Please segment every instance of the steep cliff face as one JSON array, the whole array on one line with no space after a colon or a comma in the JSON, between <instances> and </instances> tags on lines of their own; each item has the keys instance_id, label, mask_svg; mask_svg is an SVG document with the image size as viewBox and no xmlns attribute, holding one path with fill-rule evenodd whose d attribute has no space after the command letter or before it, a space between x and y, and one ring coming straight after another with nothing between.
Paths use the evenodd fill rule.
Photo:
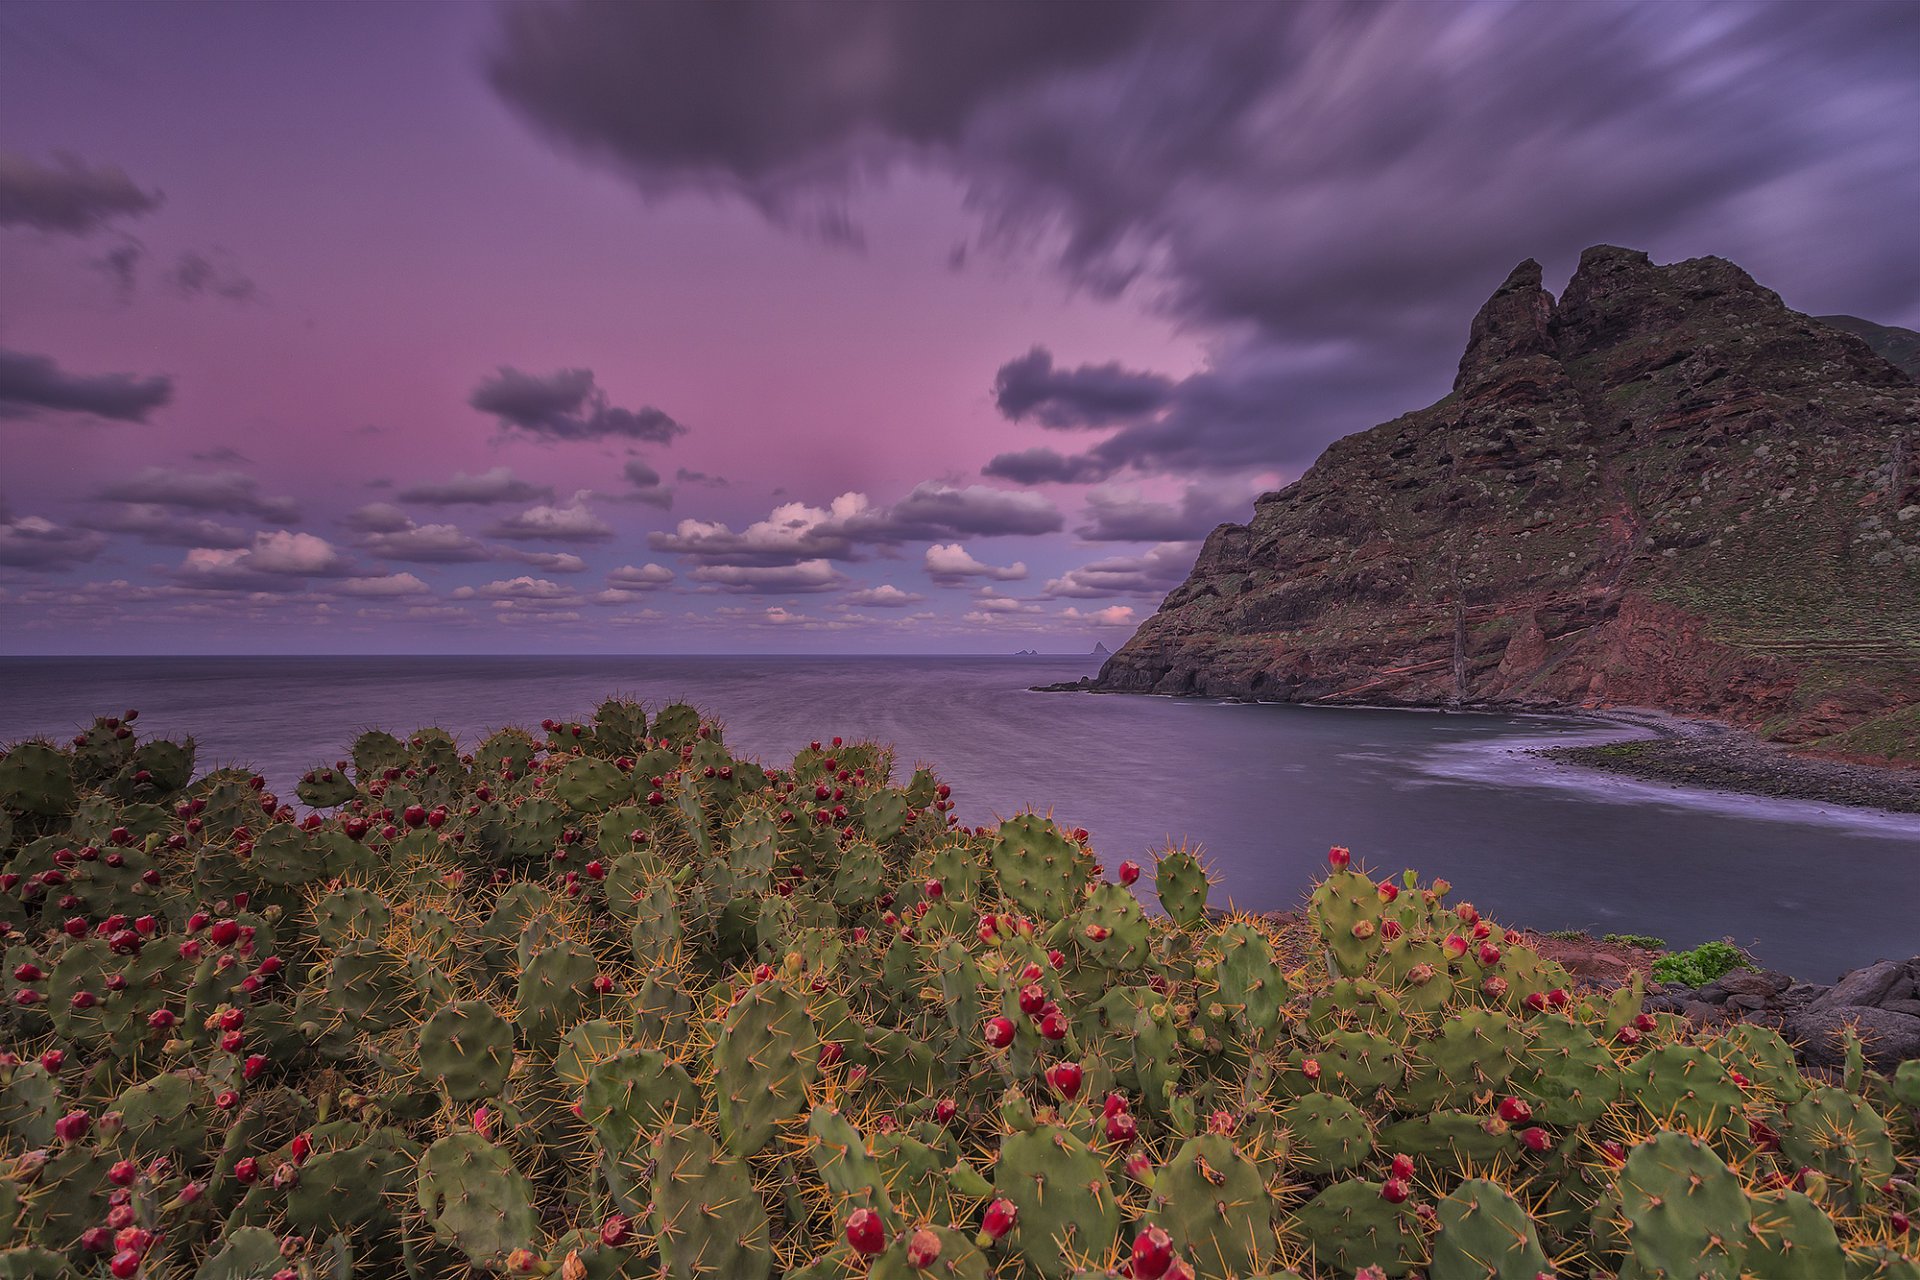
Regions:
<instances>
[{"instance_id":1,"label":"steep cliff face","mask_svg":"<svg viewBox=\"0 0 1920 1280\"><path fill-rule=\"evenodd\" d=\"M1858 338L1791 310L1732 263L1711 257L1657 267L1642 253L1605 246L1589 249L1557 302L1542 287L1538 263L1521 263L1475 317L1452 394L1430 407L1336 442L1298 482L1261 498L1248 525L1222 525L1207 539L1189 578L1106 664L1099 689L1324 702L1537 706L1643 704L1724 718L1792 743L1825 739L1901 713L1920 699L1920 388Z\"/></svg>"}]
</instances>

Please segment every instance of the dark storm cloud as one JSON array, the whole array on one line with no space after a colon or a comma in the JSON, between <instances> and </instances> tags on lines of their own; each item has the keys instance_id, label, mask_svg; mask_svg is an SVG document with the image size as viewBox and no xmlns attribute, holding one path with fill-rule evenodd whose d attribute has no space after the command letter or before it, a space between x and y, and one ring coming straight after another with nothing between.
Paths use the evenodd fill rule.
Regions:
<instances>
[{"instance_id":1,"label":"dark storm cloud","mask_svg":"<svg viewBox=\"0 0 1920 1280\"><path fill-rule=\"evenodd\" d=\"M1023 484L1058 483L1086 483L1106 479L1118 469L1116 465L1088 455L1067 456L1047 447L1035 447L996 455L982 467L982 474Z\"/></svg>"},{"instance_id":2,"label":"dark storm cloud","mask_svg":"<svg viewBox=\"0 0 1920 1280\"><path fill-rule=\"evenodd\" d=\"M16 153L0 152L0 226L26 227L45 232L86 235L117 218L145 214L160 206L161 193L142 190L124 171L114 166L92 166L70 155L58 155L50 165Z\"/></svg>"},{"instance_id":3,"label":"dark storm cloud","mask_svg":"<svg viewBox=\"0 0 1920 1280\"><path fill-rule=\"evenodd\" d=\"M1003 415L1016 422L1031 419L1041 426L1064 429L1114 426L1150 415L1166 403L1174 383L1162 375L1127 370L1115 363L1081 366L1072 370L1055 367L1050 351L1037 347L1000 367L994 382L995 404Z\"/></svg>"},{"instance_id":4,"label":"dark storm cloud","mask_svg":"<svg viewBox=\"0 0 1920 1280\"><path fill-rule=\"evenodd\" d=\"M474 408L496 417L504 429L518 430L542 439L568 441L619 438L665 444L687 429L664 412L649 406L634 411L611 405L605 391L597 386L591 369L562 370L546 375L532 375L504 366L477 386L468 400Z\"/></svg>"},{"instance_id":5,"label":"dark storm cloud","mask_svg":"<svg viewBox=\"0 0 1920 1280\"><path fill-rule=\"evenodd\" d=\"M256 479L236 471L192 472L151 465L122 481L105 487L95 496L106 500L196 511L254 516L267 521L285 523L298 519L298 506L291 497L269 497L261 494Z\"/></svg>"},{"instance_id":6,"label":"dark storm cloud","mask_svg":"<svg viewBox=\"0 0 1920 1280\"><path fill-rule=\"evenodd\" d=\"M552 136L619 165L644 190L738 194L772 214L819 206L893 165L935 166L957 177L982 220L981 247L1059 246L1059 267L1078 284L1114 293L1133 286L1177 320L1233 338L1208 370L1138 420L1123 423L1062 394L1061 423L1115 421L1120 433L1071 461L1019 452L994 461L993 475L1026 481L1095 479L1126 467L1162 472L1300 465L1330 439L1444 395L1472 313L1518 261L1532 255L1559 271L1590 243L1630 244L1664 261L1713 252L1736 260L1794 305L1911 323L1920 311L1920 256L1912 253L1911 211L1920 206L1912 123L1920 114L1920 7L1910 3L1716 3L1179 5L1109 21L1102 5L880 6L898 17L836 3L783 0L764 6L545 5L512 10L491 67L497 89ZM1057 38L1002 66L999 46L926 40L925 27L1013 22L1018 12L1056 15Z\"/></svg>"},{"instance_id":7,"label":"dark storm cloud","mask_svg":"<svg viewBox=\"0 0 1920 1280\"><path fill-rule=\"evenodd\" d=\"M1455 358L1454 343L1446 342L1426 353L1410 342L1399 347L1400 365L1352 344L1312 345L1257 341L1217 349L1210 367L1175 383L1161 412L1127 426L1078 455L1062 456L1045 449L996 456L982 471L1014 480L1033 474L1044 480L1079 482L1106 479L1128 468L1143 472L1241 472L1266 467L1303 469L1329 440L1431 402L1446 389L1444 372L1427 377L1425 369L1447 370Z\"/></svg>"},{"instance_id":8,"label":"dark storm cloud","mask_svg":"<svg viewBox=\"0 0 1920 1280\"><path fill-rule=\"evenodd\" d=\"M127 374L84 375L63 371L49 358L0 348L0 419L31 417L43 413L78 413L118 421L145 422L151 412L171 401L172 379L164 376L141 377Z\"/></svg>"},{"instance_id":9,"label":"dark storm cloud","mask_svg":"<svg viewBox=\"0 0 1920 1280\"><path fill-rule=\"evenodd\" d=\"M831 237L857 238L832 195L868 162L902 147L913 151L952 148L983 103L1057 73L1098 63L1126 48L1144 29L1155 5L1136 0L1091 4L902 4L881 0L796 3L790 0L733 0L710 4L522 4L509 9L488 68L495 89L546 134L586 155L614 164L649 193L688 188L736 193L776 216L799 219Z\"/></svg>"},{"instance_id":10,"label":"dark storm cloud","mask_svg":"<svg viewBox=\"0 0 1920 1280\"><path fill-rule=\"evenodd\" d=\"M500 466L475 475L457 472L449 481L417 485L398 493L398 500L425 505L457 505L464 504L525 503L554 497L550 487L536 485L515 476L509 467Z\"/></svg>"}]
</instances>

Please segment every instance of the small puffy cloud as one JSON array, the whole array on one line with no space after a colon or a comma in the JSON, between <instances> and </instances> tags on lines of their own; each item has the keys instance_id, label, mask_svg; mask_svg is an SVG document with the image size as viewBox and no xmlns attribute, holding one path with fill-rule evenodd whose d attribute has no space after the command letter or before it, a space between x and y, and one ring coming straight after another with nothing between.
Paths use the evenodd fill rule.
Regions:
<instances>
[{"instance_id":1,"label":"small puffy cloud","mask_svg":"<svg viewBox=\"0 0 1920 1280\"><path fill-rule=\"evenodd\" d=\"M730 591L757 594L779 594L835 590L844 584L845 578L826 559L813 559L789 565L756 566L719 564L698 566L691 573L691 579Z\"/></svg>"},{"instance_id":2,"label":"small puffy cloud","mask_svg":"<svg viewBox=\"0 0 1920 1280\"><path fill-rule=\"evenodd\" d=\"M546 375L534 375L504 366L477 386L468 400L472 407L495 417L503 428L551 441L572 441L617 438L666 444L687 429L661 410L648 406L636 411L613 406L589 369L560 370Z\"/></svg>"},{"instance_id":3,"label":"small puffy cloud","mask_svg":"<svg viewBox=\"0 0 1920 1280\"><path fill-rule=\"evenodd\" d=\"M493 581L478 587L461 587L450 593L452 599L461 600L477 598L498 601L576 601L575 591L550 580L523 575L510 579Z\"/></svg>"},{"instance_id":4,"label":"small puffy cloud","mask_svg":"<svg viewBox=\"0 0 1920 1280\"><path fill-rule=\"evenodd\" d=\"M676 482L714 487L726 487L729 483L724 477L680 466L676 471Z\"/></svg>"},{"instance_id":5,"label":"small puffy cloud","mask_svg":"<svg viewBox=\"0 0 1920 1280\"><path fill-rule=\"evenodd\" d=\"M417 524L389 504L371 504L358 510L348 518L348 525L363 531L356 543L362 550L387 559L413 563L469 563L496 559L496 550L449 523Z\"/></svg>"},{"instance_id":6,"label":"small puffy cloud","mask_svg":"<svg viewBox=\"0 0 1920 1280\"><path fill-rule=\"evenodd\" d=\"M560 552L538 552L507 548L502 548L501 558L525 564L547 573L583 573L587 567L585 560L575 554Z\"/></svg>"},{"instance_id":7,"label":"small puffy cloud","mask_svg":"<svg viewBox=\"0 0 1920 1280\"><path fill-rule=\"evenodd\" d=\"M645 503L663 508L671 507L673 500L672 490L664 485L658 472L640 458L628 458L624 465L623 472L625 477L633 487L632 491L623 495L626 500Z\"/></svg>"},{"instance_id":8,"label":"small puffy cloud","mask_svg":"<svg viewBox=\"0 0 1920 1280\"><path fill-rule=\"evenodd\" d=\"M842 530L846 522L868 511L866 495L846 492L823 509L795 501L775 507L768 517L736 532L724 523L682 519L674 531L649 533L648 545L656 550L687 555L708 566L779 566L819 558L847 559L852 555L852 542Z\"/></svg>"},{"instance_id":9,"label":"small puffy cloud","mask_svg":"<svg viewBox=\"0 0 1920 1280\"><path fill-rule=\"evenodd\" d=\"M467 504L526 503L552 499L554 495L549 487L536 485L517 477L509 467L498 466L476 475L457 472L449 481L417 485L400 492L399 500L423 505L440 506Z\"/></svg>"},{"instance_id":10,"label":"small puffy cloud","mask_svg":"<svg viewBox=\"0 0 1920 1280\"><path fill-rule=\"evenodd\" d=\"M963 488L925 481L891 506L875 506L864 493L850 492L839 495L826 508L793 501L775 508L767 518L737 532L724 523L685 519L672 531L649 534L649 545L656 550L687 555L705 564L778 565L816 558L856 560L859 545L893 546L904 541L1056 532L1065 523L1056 507L1038 495L976 485Z\"/></svg>"},{"instance_id":11,"label":"small puffy cloud","mask_svg":"<svg viewBox=\"0 0 1920 1280\"><path fill-rule=\"evenodd\" d=\"M74 568L95 558L108 540L98 531L62 526L37 515L10 517L0 508L0 566L46 572Z\"/></svg>"},{"instance_id":12,"label":"small puffy cloud","mask_svg":"<svg viewBox=\"0 0 1920 1280\"><path fill-rule=\"evenodd\" d=\"M976 536L1039 535L1060 531L1064 523L1059 511L1041 495L978 485L959 487L931 481L916 486L909 494L889 507L864 509L844 522L844 533L857 541L882 543Z\"/></svg>"},{"instance_id":13,"label":"small puffy cloud","mask_svg":"<svg viewBox=\"0 0 1920 1280\"><path fill-rule=\"evenodd\" d=\"M937 584L949 586L960 585L972 577L1000 581L1025 580L1029 571L1022 561L1003 567L993 566L980 561L967 552L961 543L930 545L925 553L924 568Z\"/></svg>"},{"instance_id":14,"label":"small puffy cloud","mask_svg":"<svg viewBox=\"0 0 1920 1280\"><path fill-rule=\"evenodd\" d=\"M647 593L664 589L675 580L674 572L653 562L642 566L624 565L609 572L607 576L608 588L592 596L595 603L613 605L633 603L644 598Z\"/></svg>"},{"instance_id":15,"label":"small puffy cloud","mask_svg":"<svg viewBox=\"0 0 1920 1280\"><path fill-rule=\"evenodd\" d=\"M211 296L235 302L253 301L257 294L257 286L253 280L228 261L218 261L197 252L184 252L165 276L166 283L182 297Z\"/></svg>"},{"instance_id":16,"label":"small puffy cloud","mask_svg":"<svg viewBox=\"0 0 1920 1280\"><path fill-rule=\"evenodd\" d=\"M90 261L89 265L102 273L111 284L117 297L123 302L130 301L136 289L139 267L143 251L139 244L130 242L113 247L98 258Z\"/></svg>"},{"instance_id":17,"label":"small puffy cloud","mask_svg":"<svg viewBox=\"0 0 1920 1280\"><path fill-rule=\"evenodd\" d=\"M1085 541L1188 541L1203 538L1219 524L1250 519L1253 493L1236 486L1190 484L1175 503L1150 499L1129 488L1097 489L1088 493L1083 523L1075 528L1076 535Z\"/></svg>"},{"instance_id":18,"label":"small puffy cloud","mask_svg":"<svg viewBox=\"0 0 1920 1280\"><path fill-rule=\"evenodd\" d=\"M608 585L627 590L650 590L662 588L671 583L675 577L673 571L659 564L650 562L642 566L624 565L610 571L607 575Z\"/></svg>"},{"instance_id":19,"label":"small puffy cloud","mask_svg":"<svg viewBox=\"0 0 1920 1280\"><path fill-rule=\"evenodd\" d=\"M1165 407L1175 383L1162 375L1126 370L1116 363L1084 365L1074 369L1056 368L1048 350L1036 346L1023 356L1007 362L998 371L994 385L995 403L1002 414L1013 421L1032 419L1040 425L1057 429L1110 427L1142 419Z\"/></svg>"},{"instance_id":20,"label":"small puffy cloud","mask_svg":"<svg viewBox=\"0 0 1920 1280\"><path fill-rule=\"evenodd\" d=\"M978 625L994 625L1016 622L1028 625L1026 616L1038 611L1031 609L1020 610L983 606L968 611L961 615L961 621Z\"/></svg>"},{"instance_id":21,"label":"small puffy cloud","mask_svg":"<svg viewBox=\"0 0 1920 1280\"><path fill-rule=\"evenodd\" d=\"M1131 625L1134 619L1135 610L1132 606L1117 605L1089 612L1084 612L1070 605L1061 612L1061 616L1066 619L1089 622L1099 625L1108 626Z\"/></svg>"},{"instance_id":22,"label":"small puffy cloud","mask_svg":"<svg viewBox=\"0 0 1920 1280\"><path fill-rule=\"evenodd\" d=\"M256 534L248 548L197 548L189 550L174 574L175 580L183 585L216 590L282 592L298 589L300 579L311 577L352 577L352 566L347 557L325 539L303 532L279 530Z\"/></svg>"},{"instance_id":23,"label":"small puffy cloud","mask_svg":"<svg viewBox=\"0 0 1920 1280\"><path fill-rule=\"evenodd\" d=\"M492 536L518 540L537 540L567 542L585 542L606 540L613 536L613 530L592 513L587 504L588 493L580 490L565 506L550 504L536 505L493 526L489 531Z\"/></svg>"},{"instance_id":24,"label":"small puffy cloud","mask_svg":"<svg viewBox=\"0 0 1920 1280\"><path fill-rule=\"evenodd\" d=\"M891 584L881 584L874 587L850 592L843 598L846 603L858 606L882 608L901 608L923 601L925 597L920 594L905 591Z\"/></svg>"},{"instance_id":25,"label":"small puffy cloud","mask_svg":"<svg viewBox=\"0 0 1920 1280\"><path fill-rule=\"evenodd\" d=\"M468 563L502 561L523 564L545 573L576 573L586 571L587 563L579 556L569 552L538 551L495 545L471 536L452 523L419 524L394 504L379 502L358 507L343 519L343 524L357 534L356 545L363 550L384 558L416 563Z\"/></svg>"},{"instance_id":26,"label":"small puffy cloud","mask_svg":"<svg viewBox=\"0 0 1920 1280\"><path fill-rule=\"evenodd\" d=\"M840 630L848 624L838 620L825 620L778 605L770 605L762 608L740 608L722 607L715 610L714 618L726 626L766 626L781 627L790 626L811 629ZM690 613L686 619L695 622L708 621Z\"/></svg>"},{"instance_id":27,"label":"small puffy cloud","mask_svg":"<svg viewBox=\"0 0 1920 1280\"><path fill-rule=\"evenodd\" d=\"M173 385L170 377L159 375L148 377L126 374L78 374L64 371L50 358L0 348L0 420L26 418L49 413L76 413L114 421L145 422L151 412L171 401Z\"/></svg>"},{"instance_id":28,"label":"small puffy cloud","mask_svg":"<svg viewBox=\"0 0 1920 1280\"><path fill-rule=\"evenodd\" d=\"M1165 542L1157 545L1144 555L1105 558L1068 572L1046 583L1043 593L1050 597L1099 598L1120 595L1163 595L1183 580L1191 570L1199 548L1198 542Z\"/></svg>"},{"instance_id":29,"label":"small puffy cloud","mask_svg":"<svg viewBox=\"0 0 1920 1280\"><path fill-rule=\"evenodd\" d=\"M431 594L431 587L412 573L402 572L380 576L347 578L336 585L335 590L344 595L369 598L398 598Z\"/></svg>"},{"instance_id":30,"label":"small puffy cloud","mask_svg":"<svg viewBox=\"0 0 1920 1280\"><path fill-rule=\"evenodd\" d=\"M333 573L343 568L345 561L340 552L324 539L309 533L280 530L256 535L247 556L248 567L263 573L298 575L313 575Z\"/></svg>"},{"instance_id":31,"label":"small puffy cloud","mask_svg":"<svg viewBox=\"0 0 1920 1280\"><path fill-rule=\"evenodd\" d=\"M162 194L141 189L124 171L115 166L90 165L70 155L59 155L48 165L16 153L0 152L0 226L24 227L46 232L85 236L117 218L143 215L160 207Z\"/></svg>"},{"instance_id":32,"label":"small puffy cloud","mask_svg":"<svg viewBox=\"0 0 1920 1280\"><path fill-rule=\"evenodd\" d=\"M414 522L401 508L391 503L378 502L363 505L349 512L341 521L345 526L357 532L368 533L392 533L404 531L414 527Z\"/></svg>"},{"instance_id":33,"label":"small puffy cloud","mask_svg":"<svg viewBox=\"0 0 1920 1280\"><path fill-rule=\"evenodd\" d=\"M89 515L80 522L89 528L133 535L150 544L183 547L241 548L250 544L247 531L201 516L185 515L158 505L143 503L123 503Z\"/></svg>"},{"instance_id":34,"label":"small puffy cloud","mask_svg":"<svg viewBox=\"0 0 1920 1280\"><path fill-rule=\"evenodd\" d=\"M1000 614L1027 613L1031 614L1041 612L1041 606L1030 601L1006 595L990 585L978 588L975 599L975 609Z\"/></svg>"},{"instance_id":35,"label":"small puffy cloud","mask_svg":"<svg viewBox=\"0 0 1920 1280\"><path fill-rule=\"evenodd\" d=\"M494 615L496 621L506 624L558 624L580 622L585 616L574 610L548 610L501 607L507 602L496 602L496 608L502 610Z\"/></svg>"},{"instance_id":36,"label":"small puffy cloud","mask_svg":"<svg viewBox=\"0 0 1920 1280\"><path fill-rule=\"evenodd\" d=\"M269 497L260 493L257 479L237 471L193 472L151 465L125 480L107 486L96 495L101 499L194 511L253 516L268 521L286 523L298 517L297 505L291 497Z\"/></svg>"}]
</instances>

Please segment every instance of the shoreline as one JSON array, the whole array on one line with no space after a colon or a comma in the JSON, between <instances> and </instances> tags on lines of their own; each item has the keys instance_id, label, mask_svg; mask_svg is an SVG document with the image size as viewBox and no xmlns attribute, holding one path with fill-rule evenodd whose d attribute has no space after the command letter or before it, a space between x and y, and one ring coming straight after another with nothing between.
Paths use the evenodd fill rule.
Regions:
<instances>
[{"instance_id":1,"label":"shoreline","mask_svg":"<svg viewBox=\"0 0 1920 1280\"><path fill-rule=\"evenodd\" d=\"M1385 709L1472 714L1554 715L1637 732L1642 736L1606 743L1526 748L1526 754L1563 766L1689 789L1773 799L1806 801L1893 815L1920 815L1920 768L1872 764L1804 753L1783 745L1765 742L1744 728L1714 720L1686 716L1656 708L1630 706L1602 709L1575 706L1471 704L1455 707L1427 704L1385 704ZM1077 681L1030 687L1032 692L1118 694L1123 691L1095 688L1092 676ZM1271 705L1353 709L1337 704L1274 700ZM1215 698L1210 701L1259 701Z\"/></svg>"},{"instance_id":2,"label":"shoreline","mask_svg":"<svg viewBox=\"0 0 1920 1280\"><path fill-rule=\"evenodd\" d=\"M1613 743L1533 748L1530 754L1564 765L1685 788L1778 799L1810 801L1890 814L1920 814L1920 770L1853 762L1798 752L1791 747L1765 742L1747 730L1717 721L1689 718L1652 708L1621 708L1602 711L1571 709L1563 713L1611 726L1638 730L1647 735Z\"/></svg>"}]
</instances>

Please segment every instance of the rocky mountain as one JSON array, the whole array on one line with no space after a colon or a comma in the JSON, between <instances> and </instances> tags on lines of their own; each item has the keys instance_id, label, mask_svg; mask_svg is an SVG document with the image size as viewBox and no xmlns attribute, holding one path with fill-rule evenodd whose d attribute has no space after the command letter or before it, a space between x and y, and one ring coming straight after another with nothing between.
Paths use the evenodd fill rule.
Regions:
<instances>
[{"instance_id":1,"label":"rocky mountain","mask_svg":"<svg viewBox=\"0 0 1920 1280\"><path fill-rule=\"evenodd\" d=\"M1862 338L1878 354L1906 372L1910 378L1920 383L1920 332L1896 326L1881 325L1861 318L1847 315L1824 315L1816 318L1833 327L1839 328Z\"/></svg>"},{"instance_id":2,"label":"rocky mountain","mask_svg":"<svg viewBox=\"0 0 1920 1280\"><path fill-rule=\"evenodd\" d=\"M1430 407L1335 442L1299 481L1260 498L1249 524L1220 526L1207 539L1189 578L1103 667L1094 688L1307 702L1532 707L1643 705L1720 718L1781 741L1866 757L1920 757L1920 387L1857 336L1793 311L1733 263L1711 257L1658 266L1642 253L1603 245L1587 250L1561 298L1545 292L1538 263L1522 262L1474 317L1452 393Z\"/></svg>"}]
</instances>

